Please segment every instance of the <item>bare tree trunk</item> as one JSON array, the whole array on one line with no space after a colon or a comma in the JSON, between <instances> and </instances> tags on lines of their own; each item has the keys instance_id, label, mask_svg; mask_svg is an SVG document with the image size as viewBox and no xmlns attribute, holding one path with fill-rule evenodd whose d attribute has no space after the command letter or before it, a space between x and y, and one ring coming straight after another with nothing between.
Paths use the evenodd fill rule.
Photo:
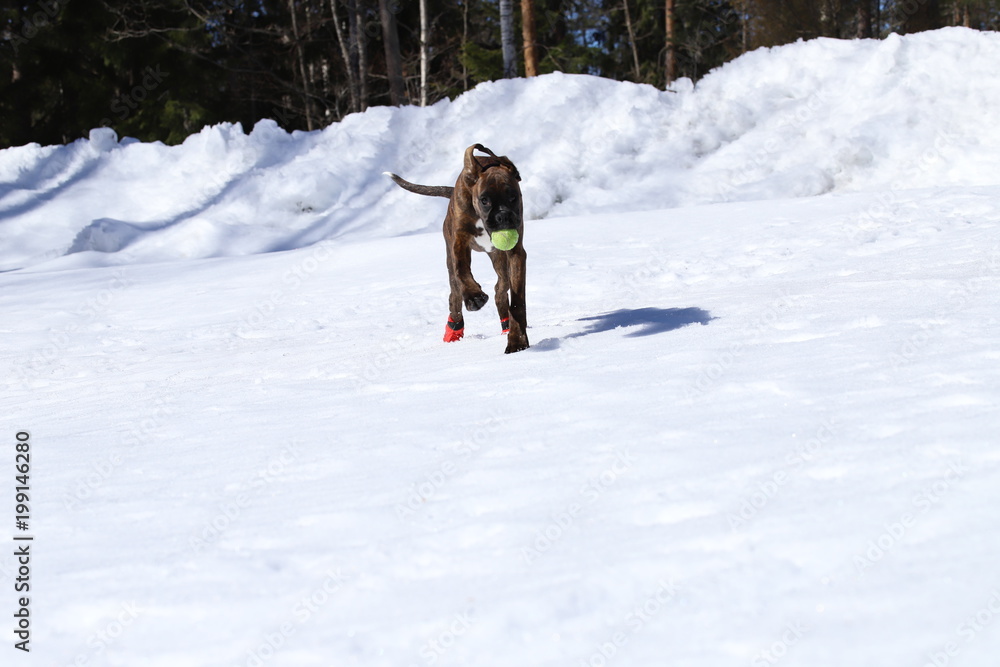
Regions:
<instances>
[{"instance_id":1,"label":"bare tree trunk","mask_svg":"<svg viewBox=\"0 0 1000 667\"><path fill-rule=\"evenodd\" d=\"M303 112L305 116L307 130L311 131L315 129L313 107L310 83L306 68L304 52L298 27L297 13L295 5L295 0L288 0L288 7L291 18L292 38L295 46L296 56L303 93L303 101L304 105Z\"/></svg>"},{"instance_id":2,"label":"bare tree trunk","mask_svg":"<svg viewBox=\"0 0 1000 667\"><path fill-rule=\"evenodd\" d=\"M364 102L363 87L361 81L360 56L359 51L360 39L358 27L358 17L357 0L343 0L347 10L348 37L347 46L349 55L348 66L350 72L349 79L353 87L352 98L354 105L351 111L358 112L363 110Z\"/></svg>"},{"instance_id":3,"label":"bare tree trunk","mask_svg":"<svg viewBox=\"0 0 1000 667\"><path fill-rule=\"evenodd\" d=\"M468 1L462 2L463 12L462 54L465 54L468 42ZM468 68L464 58L462 58L462 73L463 89L468 92Z\"/></svg>"},{"instance_id":4,"label":"bare tree trunk","mask_svg":"<svg viewBox=\"0 0 1000 667\"><path fill-rule=\"evenodd\" d=\"M953 0L952 7L952 25L959 26L970 27L971 23L970 8L970 2L967 0L963 1L957 0Z\"/></svg>"},{"instance_id":5,"label":"bare tree trunk","mask_svg":"<svg viewBox=\"0 0 1000 667\"><path fill-rule=\"evenodd\" d=\"M537 76L538 72L538 64L536 48L536 38L535 19L534 0L521 0L522 22L522 30L524 45L525 77L532 77Z\"/></svg>"},{"instance_id":6,"label":"bare tree trunk","mask_svg":"<svg viewBox=\"0 0 1000 667\"><path fill-rule=\"evenodd\" d=\"M666 86L670 86L677 78L677 64L675 36L675 0L666 0Z\"/></svg>"},{"instance_id":7,"label":"bare tree trunk","mask_svg":"<svg viewBox=\"0 0 1000 667\"><path fill-rule=\"evenodd\" d=\"M389 8L389 0L379 0L380 15L385 51L387 74L389 82L391 104L397 107L406 103L406 94L405 83L403 78L402 63L396 18L395 13Z\"/></svg>"},{"instance_id":8,"label":"bare tree trunk","mask_svg":"<svg viewBox=\"0 0 1000 667\"><path fill-rule=\"evenodd\" d=\"M634 64L634 76L636 82L640 82L641 73L640 64L636 43L633 25L631 18L628 0L623 0L624 13Z\"/></svg>"},{"instance_id":9,"label":"bare tree trunk","mask_svg":"<svg viewBox=\"0 0 1000 667\"><path fill-rule=\"evenodd\" d=\"M359 108L359 99L356 75L353 66L349 48L344 36L338 15L336 7L339 0L330 0L330 7L335 31L345 65L345 69L348 79L348 87L351 104L350 108L353 112Z\"/></svg>"},{"instance_id":10,"label":"bare tree trunk","mask_svg":"<svg viewBox=\"0 0 1000 667\"><path fill-rule=\"evenodd\" d=\"M941 17L939 0L928 0L918 4L914 12L908 14L903 23L903 28L905 33L912 33L933 30L941 27Z\"/></svg>"},{"instance_id":11,"label":"bare tree trunk","mask_svg":"<svg viewBox=\"0 0 1000 667\"><path fill-rule=\"evenodd\" d=\"M513 0L499 0L501 32L501 36L503 59L503 74L504 78L513 78L517 76L517 72L513 15Z\"/></svg>"},{"instance_id":12,"label":"bare tree trunk","mask_svg":"<svg viewBox=\"0 0 1000 667\"><path fill-rule=\"evenodd\" d=\"M367 109L368 93L366 35L363 23L363 17L360 4L363 0L354 0L355 4L355 11L356 31L358 58L358 73L360 104L359 112Z\"/></svg>"},{"instance_id":13,"label":"bare tree trunk","mask_svg":"<svg viewBox=\"0 0 1000 667\"><path fill-rule=\"evenodd\" d=\"M862 0L858 3L857 14L857 31L856 36L860 39L867 39L872 37L872 30L871 21L872 17L871 10L871 0Z\"/></svg>"},{"instance_id":14,"label":"bare tree trunk","mask_svg":"<svg viewBox=\"0 0 1000 667\"><path fill-rule=\"evenodd\" d=\"M741 53L745 54L749 51L750 35L750 19L748 15L744 15L741 19Z\"/></svg>"},{"instance_id":15,"label":"bare tree trunk","mask_svg":"<svg viewBox=\"0 0 1000 667\"><path fill-rule=\"evenodd\" d=\"M420 106L423 107L427 106L428 98L428 67L429 63L428 22L426 0L420 0L419 6L420 14Z\"/></svg>"},{"instance_id":16,"label":"bare tree trunk","mask_svg":"<svg viewBox=\"0 0 1000 667\"><path fill-rule=\"evenodd\" d=\"M836 20L836 13L832 0L823 0L820 4L820 31L822 36L827 37L837 37Z\"/></svg>"}]
</instances>

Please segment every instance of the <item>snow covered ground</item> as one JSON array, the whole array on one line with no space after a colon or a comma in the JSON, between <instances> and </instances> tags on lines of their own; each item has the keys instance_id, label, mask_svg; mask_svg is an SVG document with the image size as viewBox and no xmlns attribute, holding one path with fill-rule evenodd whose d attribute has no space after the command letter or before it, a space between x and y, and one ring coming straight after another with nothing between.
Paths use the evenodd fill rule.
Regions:
<instances>
[{"instance_id":1,"label":"snow covered ground","mask_svg":"<svg viewBox=\"0 0 1000 667\"><path fill-rule=\"evenodd\" d=\"M947 30L877 42L817 41L752 53L678 93L565 75L495 83L429 109L375 109L318 133L287 135L264 123L247 136L234 127L209 128L177 148L114 140L103 132L66 147L24 147L0 152L0 320L5 454L0 492L14 537L14 434L31 432L31 656L2 646L3 665L387 665L988 666L1000 652L1000 452L999 448L1000 162L1000 35ZM389 168L421 183L453 182L464 146L478 141L512 157L522 172L531 221L527 222L529 351L507 356L492 306L468 315L465 341L443 345L446 281L439 227L445 202L403 194L378 174ZM0 604L14 629L16 563L13 540L0 558ZM477 254L473 273L491 284L488 259Z\"/></svg>"}]
</instances>

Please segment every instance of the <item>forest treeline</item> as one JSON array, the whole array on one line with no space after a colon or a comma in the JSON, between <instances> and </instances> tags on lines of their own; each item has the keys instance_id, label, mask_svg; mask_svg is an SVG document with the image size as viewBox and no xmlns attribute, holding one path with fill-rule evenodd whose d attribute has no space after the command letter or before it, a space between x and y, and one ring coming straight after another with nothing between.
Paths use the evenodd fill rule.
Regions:
<instances>
[{"instance_id":1,"label":"forest treeline","mask_svg":"<svg viewBox=\"0 0 1000 667\"><path fill-rule=\"evenodd\" d=\"M960 25L988 31L1000 28L1000 0L166 0L0 0L0 147L36 142L50 145L76 140L94 127L112 126L120 135L176 143L207 124L228 121L250 128L261 118L272 118L287 130L321 128L351 113L376 105L427 104L459 94L486 80L563 71L665 86L680 76L694 79L749 50L817 37L868 38Z\"/></svg>"}]
</instances>

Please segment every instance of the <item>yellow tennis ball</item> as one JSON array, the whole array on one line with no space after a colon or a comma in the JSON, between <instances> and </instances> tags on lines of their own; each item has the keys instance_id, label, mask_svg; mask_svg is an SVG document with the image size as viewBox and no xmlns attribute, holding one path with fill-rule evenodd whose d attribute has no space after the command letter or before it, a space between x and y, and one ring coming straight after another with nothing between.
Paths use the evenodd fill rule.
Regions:
<instances>
[{"instance_id":1,"label":"yellow tennis ball","mask_svg":"<svg viewBox=\"0 0 1000 667\"><path fill-rule=\"evenodd\" d=\"M519 237L517 230L513 229L497 230L491 234L491 242L493 246L502 251L509 251L517 244Z\"/></svg>"}]
</instances>

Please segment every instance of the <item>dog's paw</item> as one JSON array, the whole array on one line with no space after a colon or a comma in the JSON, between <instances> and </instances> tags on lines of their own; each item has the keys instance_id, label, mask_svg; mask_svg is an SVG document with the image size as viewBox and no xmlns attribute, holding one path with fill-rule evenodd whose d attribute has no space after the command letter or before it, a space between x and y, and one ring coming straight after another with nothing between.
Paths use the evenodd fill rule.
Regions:
<instances>
[{"instance_id":1,"label":"dog's paw","mask_svg":"<svg viewBox=\"0 0 1000 667\"><path fill-rule=\"evenodd\" d=\"M486 294L481 291L479 292L465 297L464 302L465 306L468 311L478 311L488 302L489 298Z\"/></svg>"},{"instance_id":2,"label":"dog's paw","mask_svg":"<svg viewBox=\"0 0 1000 667\"><path fill-rule=\"evenodd\" d=\"M530 348L527 337L518 337L515 339L508 339L508 344L505 350L505 354L509 354L521 351Z\"/></svg>"}]
</instances>

